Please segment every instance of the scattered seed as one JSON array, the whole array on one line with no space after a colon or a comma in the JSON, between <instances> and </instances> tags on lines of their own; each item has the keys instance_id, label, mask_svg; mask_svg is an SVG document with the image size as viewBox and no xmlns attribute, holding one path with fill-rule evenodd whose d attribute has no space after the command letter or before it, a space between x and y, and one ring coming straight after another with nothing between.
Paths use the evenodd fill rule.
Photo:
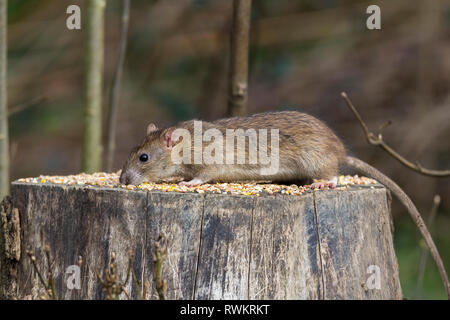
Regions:
<instances>
[{"instance_id":1,"label":"scattered seed","mask_svg":"<svg viewBox=\"0 0 450 320\"><path fill-rule=\"evenodd\" d=\"M42 184L46 183L84 186L90 188L94 186L105 188L117 188L129 190L137 190L152 191L156 190L164 192L178 192L182 193L191 192L195 192L201 194L207 193L226 194L250 196L254 195L258 196L262 193L266 193L270 195L278 194L293 195L301 195L311 190L310 185L301 186L293 184L289 185L285 185L265 183L224 183L206 184L195 186L181 186L177 184L165 183L144 183L140 185L123 185L119 183L120 171L113 173L106 173L102 172L91 174L80 173L76 175L62 176L49 176L43 175L33 178L20 178L17 182ZM344 175L338 177L338 187L334 190L346 190L347 186L352 185L373 185L377 183L375 180L364 177ZM324 188L325 191L330 188Z\"/></svg>"}]
</instances>

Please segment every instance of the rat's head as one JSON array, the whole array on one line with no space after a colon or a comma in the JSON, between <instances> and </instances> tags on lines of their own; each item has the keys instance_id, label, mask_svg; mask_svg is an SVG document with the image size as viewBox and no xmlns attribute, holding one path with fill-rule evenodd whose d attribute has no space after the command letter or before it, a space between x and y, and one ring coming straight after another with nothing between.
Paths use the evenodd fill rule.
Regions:
<instances>
[{"instance_id":1,"label":"rat's head","mask_svg":"<svg viewBox=\"0 0 450 320\"><path fill-rule=\"evenodd\" d=\"M160 182L166 180L175 174L176 169L176 165L171 162L171 152L173 144L171 138L172 133L174 129L172 128L162 130L158 128L152 123L147 126L147 134L145 139L141 145L133 149L122 169L120 180L120 184L131 184L138 185L145 182Z\"/></svg>"}]
</instances>

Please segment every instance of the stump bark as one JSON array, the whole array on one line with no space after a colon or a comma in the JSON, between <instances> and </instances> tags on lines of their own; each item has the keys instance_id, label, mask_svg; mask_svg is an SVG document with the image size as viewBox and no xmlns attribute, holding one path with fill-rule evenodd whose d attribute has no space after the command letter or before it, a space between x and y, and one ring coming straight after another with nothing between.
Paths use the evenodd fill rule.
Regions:
<instances>
[{"instance_id":1,"label":"stump bark","mask_svg":"<svg viewBox=\"0 0 450 320\"><path fill-rule=\"evenodd\" d=\"M2 214L2 244L20 242L20 255L14 263L8 260L11 255L0 245L1 291L3 298L37 297L43 288L26 252L30 250L35 254L38 268L45 278L49 268L44 250L46 243L50 249L50 266L55 282L56 291L60 299L105 299L105 292L95 273L104 274L114 253L118 276L125 280L129 261L129 249L133 252L131 264L138 281L128 281L125 288L132 298L138 298L138 290L148 280L150 298L158 298L153 277L155 241L164 234L164 241L160 243L167 251L167 257L163 263L162 276L167 282L166 299L401 299L402 295L393 243L392 224L388 191L381 186L349 188L345 190L315 191L300 196L282 195L240 196L221 194L174 193L134 191L93 187L44 184L32 184L13 182L11 190L11 210L18 209L20 224L16 233L7 232L8 214ZM80 288L73 288L73 266L79 266Z\"/></svg>"}]
</instances>

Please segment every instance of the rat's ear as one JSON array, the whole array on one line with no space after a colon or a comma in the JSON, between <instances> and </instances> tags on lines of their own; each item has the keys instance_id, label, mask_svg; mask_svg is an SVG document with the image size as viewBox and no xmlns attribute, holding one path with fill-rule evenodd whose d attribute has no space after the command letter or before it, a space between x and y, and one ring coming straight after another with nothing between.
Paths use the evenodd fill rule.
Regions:
<instances>
[{"instance_id":1,"label":"rat's ear","mask_svg":"<svg viewBox=\"0 0 450 320\"><path fill-rule=\"evenodd\" d=\"M157 127L154 123L150 123L147 127L147 135L148 135L153 132L159 129Z\"/></svg>"},{"instance_id":2,"label":"rat's ear","mask_svg":"<svg viewBox=\"0 0 450 320\"><path fill-rule=\"evenodd\" d=\"M164 130L162 134L162 140L164 147L166 147L168 149L172 149L173 145L172 134L175 129L176 128L169 128L165 130Z\"/></svg>"}]
</instances>

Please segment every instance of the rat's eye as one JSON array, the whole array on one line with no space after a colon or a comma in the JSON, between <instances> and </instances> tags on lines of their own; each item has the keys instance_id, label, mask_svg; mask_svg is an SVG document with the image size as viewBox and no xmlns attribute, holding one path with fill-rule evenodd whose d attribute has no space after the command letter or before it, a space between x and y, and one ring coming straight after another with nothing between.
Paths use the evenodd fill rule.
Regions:
<instances>
[{"instance_id":1,"label":"rat's eye","mask_svg":"<svg viewBox=\"0 0 450 320\"><path fill-rule=\"evenodd\" d=\"M148 161L149 157L147 154L141 154L139 158L139 159L141 162L145 162Z\"/></svg>"}]
</instances>

